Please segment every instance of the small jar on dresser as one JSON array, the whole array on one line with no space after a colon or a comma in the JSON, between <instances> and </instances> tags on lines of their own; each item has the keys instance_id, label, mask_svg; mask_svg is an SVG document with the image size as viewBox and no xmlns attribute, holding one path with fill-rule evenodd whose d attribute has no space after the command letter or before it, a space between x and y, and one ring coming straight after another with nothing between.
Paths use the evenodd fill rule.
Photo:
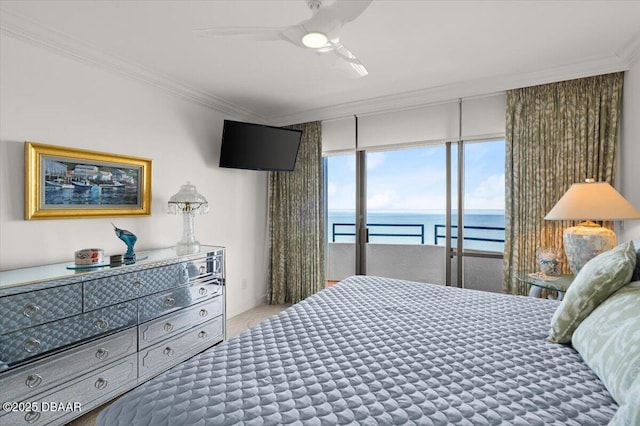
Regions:
<instances>
[{"instance_id":1,"label":"small jar on dresser","mask_svg":"<svg viewBox=\"0 0 640 426\"><path fill-rule=\"evenodd\" d=\"M211 346L225 339L225 248L213 246L201 246L199 253L179 255L174 248L138 252L136 263L78 269L72 262L0 272L0 420L0 424L57 425L66 423Z\"/></svg>"}]
</instances>

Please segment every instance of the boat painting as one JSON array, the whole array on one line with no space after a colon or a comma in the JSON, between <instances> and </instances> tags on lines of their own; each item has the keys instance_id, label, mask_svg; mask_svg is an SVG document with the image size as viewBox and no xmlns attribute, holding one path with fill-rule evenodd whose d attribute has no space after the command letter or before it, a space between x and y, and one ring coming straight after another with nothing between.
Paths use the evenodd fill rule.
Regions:
<instances>
[{"instance_id":1,"label":"boat painting","mask_svg":"<svg viewBox=\"0 0 640 426\"><path fill-rule=\"evenodd\" d=\"M87 164L51 158L45 158L43 167L45 184L44 201L44 207L53 206L121 205L137 205L139 201L138 186L140 168L130 168L119 166L115 167L104 164Z\"/></svg>"},{"instance_id":2,"label":"boat painting","mask_svg":"<svg viewBox=\"0 0 640 426\"><path fill-rule=\"evenodd\" d=\"M151 160L143 158L49 145L32 142L25 142L25 219L51 219L150 215L151 208Z\"/></svg>"},{"instance_id":3,"label":"boat painting","mask_svg":"<svg viewBox=\"0 0 640 426\"><path fill-rule=\"evenodd\" d=\"M63 179L57 178L53 180L46 180L45 183L47 187L51 187L53 189L73 189L74 185L70 183L65 182Z\"/></svg>"}]
</instances>

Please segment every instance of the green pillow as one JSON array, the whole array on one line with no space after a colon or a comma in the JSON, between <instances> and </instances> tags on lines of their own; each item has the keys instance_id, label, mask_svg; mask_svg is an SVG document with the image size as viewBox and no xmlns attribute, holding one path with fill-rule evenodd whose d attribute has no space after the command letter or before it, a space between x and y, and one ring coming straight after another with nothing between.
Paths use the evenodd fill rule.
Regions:
<instances>
[{"instance_id":1,"label":"green pillow","mask_svg":"<svg viewBox=\"0 0 640 426\"><path fill-rule=\"evenodd\" d=\"M636 281L625 286L612 295L592 312L575 330L572 340L573 347L578 351L586 363L602 381L614 399L621 405L629 403L628 398L632 394L631 390L635 385L640 386L640 281Z\"/></svg>"},{"instance_id":2,"label":"green pillow","mask_svg":"<svg viewBox=\"0 0 640 426\"><path fill-rule=\"evenodd\" d=\"M579 272L570 286L561 303L553 315L549 337L550 341L558 343L569 343L574 331L583 320L601 303L622 286L629 282L635 266L636 256L634 245L632 241L620 245L613 249L600 254L588 262Z\"/></svg>"}]
</instances>

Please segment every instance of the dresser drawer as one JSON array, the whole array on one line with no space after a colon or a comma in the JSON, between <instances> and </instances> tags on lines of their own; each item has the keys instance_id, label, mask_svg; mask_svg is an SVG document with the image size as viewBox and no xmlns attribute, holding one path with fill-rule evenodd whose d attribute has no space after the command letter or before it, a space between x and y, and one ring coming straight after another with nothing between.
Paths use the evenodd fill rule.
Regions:
<instances>
[{"instance_id":1,"label":"dresser drawer","mask_svg":"<svg viewBox=\"0 0 640 426\"><path fill-rule=\"evenodd\" d=\"M82 313L82 283L77 283L9 296L0 297L0 334L5 334L17 330L34 326L58 319Z\"/></svg>"},{"instance_id":2,"label":"dresser drawer","mask_svg":"<svg viewBox=\"0 0 640 426\"><path fill-rule=\"evenodd\" d=\"M208 284L202 284L185 287L181 287L173 290L145 297L138 300L139 322L144 322L172 312L210 298L222 293L221 279L211 279Z\"/></svg>"},{"instance_id":3,"label":"dresser drawer","mask_svg":"<svg viewBox=\"0 0 640 426\"><path fill-rule=\"evenodd\" d=\"M48 393L43 394L36 398L25 401L36 407L46 407L43 403L48 404L49 408L53 404L79 403L80 408L97 399L105 400L116 395L125 388L129 388L135 385L137 373L137 355L134 354L114 363L108 367L79 378L71 382L67 386L58 388ZM0 417L0 423L10 425L44 425L54 421L58 418L68 415L71 411L54 411L49 409L45 411L10 412L6 416Z\"/></svg>"},{"instance_id":4,"label":"dresser drawer","mask_svg":"<svg viewBox=\"0 0 640 426\"><path fill-rule=\"evenodd\" d=\"M200 325L180 334L175 337L155 345L145 350L139 352L139 370L140 376L144 376L158 372L164 369L169 365L174 364L197 352L222 340L223 335L223 317L218 317L208 322Z\"/></svg>"},{"instance_id":5,"label":"dresser drawer","mask_svg":"<svg viewBox=\"0 0 640 426\"><path fill-rule=\"evenodd\" d=\"M215 254L211 254L206 258L190 261L185 263L185 266L188 276L190 284L208 281L212 278L220 278L222 275L223 264L221 255Z\"/></svg>"},{"instance_id":6,"label":"dresser drawer","mask_svg":"<svg viewBox=\"0 0 640 426\"><path fill-rule=\"evenodd\" d=\"M149 269L84 282L84 311L89 311L155 293L175 287L182 286L189 282L189 272L186 262L172 265Z\"/></svg>"},{"instance_id":7,"label":"dresser drawer","mask_svg":"<svg viewBox=\"0 0 640 426\"><path fill-rule=\"evenodd\" d=\"M100 339L95 341L46 358L0 376L0 388L3 389L2 393L1 402L14 401L19 401L46 390L54 386L96 369L125 356L137 353L137 338L136 327L129 329Z\"/></svg>"},{"instance_id":8,"label":"dresser drawer","mask_svg":"<svg viewBox=\"0 0 640 426\"><path fill-rule=\"evenodd\" d=\"M222 297L216 297L216 298L197 304L191 307L178 312L161 317L138 326L139 346L140 349L147 347L161 340L165 339L200 323L204 322L223 314Z\"/></svg>"},{"instance_id":9,"label":"dresser drawer","mask_svg":"<svg viewBox=\"0 0 640 426\"><path fill-rule=\"evenodd\" d=\"M137 303L133 301L49 323L0 336L0 354L2 361L10 365L26 360L33 357L65 346L70 344L80 342L88 338L104 334L137 324Z\"/></svg>"}]
</instances>

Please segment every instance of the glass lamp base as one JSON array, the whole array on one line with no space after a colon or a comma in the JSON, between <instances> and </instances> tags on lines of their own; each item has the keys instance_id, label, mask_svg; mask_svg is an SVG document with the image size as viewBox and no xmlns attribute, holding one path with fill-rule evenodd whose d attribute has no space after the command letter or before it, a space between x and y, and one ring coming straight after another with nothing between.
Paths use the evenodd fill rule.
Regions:
<instances>
[{"instance_id":1,"label":"glass lamp base","mask_svg":"<svg viewBox=\"0 0 640 426\"><path fill-rule=\"evenodd\" d=\"M198 253L200 250L200 243L195 239L194 224L194 213L191 211L183 213L183 235L181 241L177 242L176 248L177 254L185 254Z\"/></svg>"},{"instance_id":2,"label":"glass lamp base","mask_svg":"<svg viewBox=\"0 0 640 426\"><path fill-rule=\"evenodd\" d=\"M177 254L189 254L196 253L200 252L200 243L197 241L183 242L181 241L176 244L176 250Z\"/></svg>"}]
</instances>

